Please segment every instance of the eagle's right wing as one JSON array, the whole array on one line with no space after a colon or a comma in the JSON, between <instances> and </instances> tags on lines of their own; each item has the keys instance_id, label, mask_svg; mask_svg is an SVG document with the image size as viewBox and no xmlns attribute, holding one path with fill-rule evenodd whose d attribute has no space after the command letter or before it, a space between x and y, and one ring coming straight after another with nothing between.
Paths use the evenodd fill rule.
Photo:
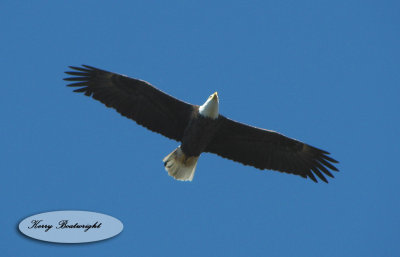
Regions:
<instances>
[{"instance_id":1,"label":"eagle's right wing","mask_svg":"<svg viewBox=\"0 0 400 257\"><path fill-rule=\"evenodd\" d=\"M87 96L91 96L109 107L116 109L120 114L129 118L135 121L139 124L153 131L175 140L180 141L193 109L192 105L179 100L157 89L147 82L122 75L106 71L85 65L82 67L69 67L75 71L68 71L65 73L73 76L63 79L74 82L67 86L80 87L73 92L82 92Z\"/></svg>"}]
</instances>

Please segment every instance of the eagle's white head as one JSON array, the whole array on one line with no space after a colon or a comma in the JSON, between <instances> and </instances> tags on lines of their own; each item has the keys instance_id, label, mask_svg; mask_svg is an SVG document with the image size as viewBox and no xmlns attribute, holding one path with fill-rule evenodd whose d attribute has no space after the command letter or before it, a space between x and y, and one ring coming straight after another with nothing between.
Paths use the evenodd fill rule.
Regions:
<instances>
[{"instance_id":1,"label":"eagle's white head","mask_svg":"<svg viewBox=\"0 0 400 257\"><path fill-rule=\"evenodd\" d=\"M218 118L219 112L219 103L218 94L216 91L215 93L209 96L207 100L204 104L200 106L199 111L200 115L201 115L208 118L214 119Z\"/></svg>"}]
</instances>

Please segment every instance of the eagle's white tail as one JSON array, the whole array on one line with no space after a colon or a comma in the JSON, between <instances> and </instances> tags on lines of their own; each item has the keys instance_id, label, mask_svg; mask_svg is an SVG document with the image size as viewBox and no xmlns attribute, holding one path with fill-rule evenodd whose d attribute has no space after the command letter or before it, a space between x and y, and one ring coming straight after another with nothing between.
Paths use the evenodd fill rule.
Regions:
<instances>
[{"instance_id":1,"label":"eagle's white tail","mask_svg":"<svg viewBox=\"0 0 400 257\"><path fill-rule=\"evenodd\" d=\"M173 177L178 180L185 181L192 181L195 171L197 163L199 157L187 157L183 152L179 146L172 152L163 159L164 164L165 168L169 175Z\"/></svg>"}]
</instances>

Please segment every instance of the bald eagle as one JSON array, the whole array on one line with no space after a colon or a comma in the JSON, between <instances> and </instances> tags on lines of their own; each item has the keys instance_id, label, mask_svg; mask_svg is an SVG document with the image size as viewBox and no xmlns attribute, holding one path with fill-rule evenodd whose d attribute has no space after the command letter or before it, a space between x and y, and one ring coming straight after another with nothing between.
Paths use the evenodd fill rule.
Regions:
<instances>
[{"instance_id":1,"label":"bald eagle","mask_svg":"<svg viewBox=\"0 0 400 257\"><path fill-rule=\"evenodd\" d=\"M328 182L324 175L334 178L330 170L339 171L332 163L339 163L330 157L328 152L290 138L276 132L244 124L225 117L219 114L219 101L217 92L208 97L204 104L200 106L187 103L177 99L161 91L145 81L110 72L89 66L84 65L80 67L69 66L73 71L64 72L72 76L64 79L73 82L67 86L78 87L73 92L80 92L101 102L107 106L113 108L122 115L128 117L144 127L181 143L178 147L163 159L165 168L169 175L178 180L185 181L192 181L195 171L198 159L202 152L214 153L225 158L261 169L268 169L296 175L317 181L315 175L328 184Z\"/></svg>"}]
</instances>

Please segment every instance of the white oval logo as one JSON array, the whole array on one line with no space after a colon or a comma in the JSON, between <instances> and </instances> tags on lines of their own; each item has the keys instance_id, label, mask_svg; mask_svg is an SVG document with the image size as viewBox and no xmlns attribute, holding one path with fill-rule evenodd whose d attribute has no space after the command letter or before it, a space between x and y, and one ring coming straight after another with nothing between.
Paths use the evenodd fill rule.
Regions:
<instances>
[{"instance_id":1,"label":"white oval logo","mask_svg":"<svg viewBox=\"0 0 400 257\"><path fill-rule=\"evenodd\" d=\"M56 211L43 213L31 216L21 221L19 225L19 230L24 234L29 237L40 240L57 243L83 243L99 241L113 237L119 234L123 229L123 224L117 219L108 215L94 212L82 211Z\"/></svg>"}]
</instances>

